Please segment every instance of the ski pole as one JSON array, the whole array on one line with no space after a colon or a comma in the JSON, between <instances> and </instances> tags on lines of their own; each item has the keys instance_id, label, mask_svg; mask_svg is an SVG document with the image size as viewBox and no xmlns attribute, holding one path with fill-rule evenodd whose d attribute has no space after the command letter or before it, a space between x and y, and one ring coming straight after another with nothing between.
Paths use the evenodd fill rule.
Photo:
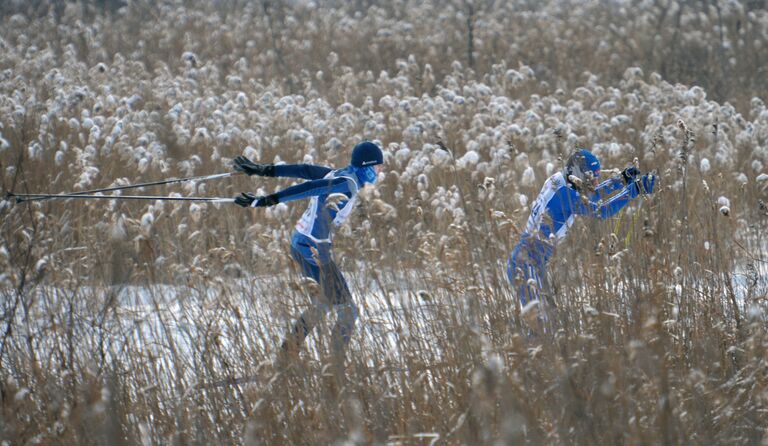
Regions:
<instances>
[{"instance_id":1,"label":"ski pole","mask_svg":"<svg viewBox=\"0 0 768 446\"><path fill-rule=\"evenodd\" d=\"M5 198L15 198L16 203L45 199L99 199L122 200L150 200L173 201L207 202L218 203L234 203L234 198L210 197L181 197L159 196L118 196L83 194L16 194L8 192Z\"/></svg>"},{"instance_id":2,"label":"ski pole","mask_svg":"<svg viewBox=\"0 0 768 446\"><path fill-rule=\"evenodd\" d=\"M223 173L209 175L170 179L144 183L116 186L105 188L59 194L57 195L87 195L91 194L136 188L188 182L195 181L205 181L239 175L243 174L243 172L229 172ZM40 196L27 199L26 201L44 200L52 198L48 196L49 194L31 194Z\"/></svg>"}]
</instances>

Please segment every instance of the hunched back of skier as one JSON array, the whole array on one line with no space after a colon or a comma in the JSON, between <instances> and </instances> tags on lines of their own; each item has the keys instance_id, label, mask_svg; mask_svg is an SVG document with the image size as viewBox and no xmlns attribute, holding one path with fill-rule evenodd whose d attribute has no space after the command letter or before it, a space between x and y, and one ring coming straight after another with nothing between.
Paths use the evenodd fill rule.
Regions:
<instances>
[{"instance_id":1,"label":"hunched back of skier","mask_svg":"<svg viewBox=\"0 0 768 446\"><path fill-rule=\"evenodd\" d=\"M270 195L258 197L251 193L244 193L235 198L235 203L245 207L262 207L309 198L309 205L295 227L291 242L291 255L298 264L304 276L314 279L320 286L321 296L312 296L313 305L302 313L285 335L280 354L295 354L322 317L332 309L336 311L337 319L332 331L332 347L335 359L343 361L345 349L350 340L358 314L358 308L354 302L345 279L334 260L332 252L332 237L334 228L342 225L349 216L356 202L358 191L366 184L374 183L383 162L383 152L373 142L365 141L354 146L349 167L338 169L315 165L301 164L285 165L257 164L241 156L234 158L234 169L250 175L299 178L310 180ZM331 194L343 194L347 198L333 206L328 206L326 201Z\"/></svg>"},{"instance_id":2,"label":"hunched back of skier","mask_svg":"<svg viewBox=\"0 0 768 446\"><path fill-rule=\"evenodd\" d=\"M507 263L507 276L512 285L516 287L522 307L536 300L541 305L542 291L548 288L546 280L546 265L554 253L556 245L563 240L576 215L583 215L604 219L610 218L621 210L634 198L641 194L653 193L656 177L652 174L641 175L637 167L629 167L623 170L620 177L612 177L598 184L601 166L597 157L588 150L582 149L573 153L567 161L565 169L552 175L545 183L533 205L525 228Z\"/></svg>"}]
</instances>

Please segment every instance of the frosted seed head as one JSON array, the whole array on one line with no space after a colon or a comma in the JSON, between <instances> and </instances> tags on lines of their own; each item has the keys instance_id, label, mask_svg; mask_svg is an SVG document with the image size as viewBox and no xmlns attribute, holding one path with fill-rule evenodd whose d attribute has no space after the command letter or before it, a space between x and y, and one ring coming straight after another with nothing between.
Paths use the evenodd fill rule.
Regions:
<instances>
[{"instance_id":1,"label":"frosted seed head","mask_svg":"<svg viewBox=\"0 0 768 446\"><path fill-rule=\"evenodd\" d=\"M190 216L193 222L197 223L201 220L202 216L202 209L199 204L194 203L190 205L189 210Z\"/></svg>"},{"instance_id":2,"label":"frosted seed head","mask_svg":"<svg viewBox=\"0 0 768 446\"><path fill-rule=\"evenodd\" d=\"M188 51L187 51L182 54L181 59L183 62L187 64L187 66L192 67L197 67L198 63L198 58L196 54L192 52Z\"/></svg>"}]
</instances>

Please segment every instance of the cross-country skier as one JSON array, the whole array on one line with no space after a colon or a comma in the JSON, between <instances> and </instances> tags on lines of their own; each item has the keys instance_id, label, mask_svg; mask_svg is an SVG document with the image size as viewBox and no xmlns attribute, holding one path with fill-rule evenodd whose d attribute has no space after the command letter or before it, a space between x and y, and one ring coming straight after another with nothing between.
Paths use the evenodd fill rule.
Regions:
<instances>
[{"instance_id":1,"label":"cross-country skier","mask_svg":"<svg viewBox=\"0 0 768 446\"><path fill-rule=\"evenodd\" d=\"M291 254L300 267L304 276L314 279L319 285L322 296L312 296L313 305L301 314L284 338L280 355L295 355L305 339L326 313L333 309L338 317L332 331L332 347L335 360L343 361L345 349L350 340L358 314L358 309L353 300L347 284L332 255L332 231L348 218L355 204L358 191L366 184L375 182L383 161L383 153L377 145L365 140L353 148L350 165L342 169L335 170L329 167L304 164L285 165L257 164L242 156L235 157L233 169L247 174L271 177L289 177L310 180L275 193L261 197L246 192L235 198L235 203L245 207L263 207L303 199L310 198L309 205L294 229L291 244ZM331 194L343 194L347 198L333 206L327 205L326 201Z\"/></svg>"},{"instance_id":2,"label":"cross-country skier","mask_svg":"<svg viewBox=\"0 0 768 446\"><path fill-rule=\"evenodd\" d=\"M525 228L507 263L507 273L509 281L517 288L519 299L524 307L535 302L539 304L539 321L546 320L541 297L547 297L546 264L554 253L556 244L563 240L576 215L583 215L606 219L616 214L638 195L653 193L656 177L652 174L641 175L637 167L629 167L623 170L620 177L610 178L598 184L601 166L597 157L588 150L583 149L575 151L568 159L564 170L553 174L545 183L533 205ZM620 190L614 196L609 195Z\"/></svg>"}]
</instances>

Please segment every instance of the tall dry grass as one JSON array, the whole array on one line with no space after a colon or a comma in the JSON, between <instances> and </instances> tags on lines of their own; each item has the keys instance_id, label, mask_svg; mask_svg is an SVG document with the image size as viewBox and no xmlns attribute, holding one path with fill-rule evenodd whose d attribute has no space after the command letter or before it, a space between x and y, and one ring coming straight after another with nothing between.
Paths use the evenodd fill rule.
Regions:
<instances>
[{"instance_id":1,"label":"tall dry grass","mask_svg":"<svg viewBox=\"0 0 768 446\"><path fill-rule=\"evenodd\" d=\"M350 147L362 138L376 139L386 149L386 176L362 196L351 222L337 237L336 253L362 311L343 377L332 373L324 326L289 370L279 374L270 363L284 329L310 300L288 253L288 238L303 204L253 211L227 206L92 201L1 203L0 437L12 443L481 444L760 444L766 442L766 182L768 112L761 97L762 44L768 17L759 2L698 4L692 2L598 3L464 2L289 5L268 2L194 3L168 1L120 7L109 1L51 7L47 2L3 5L0 38L0 155L3 189L16 192L65 191L229 170L231 158L241 153L258 160L346 165ZM660 190L609 221L577 220L549 268L557 303L547 335L530 336L503 268L541 184L576 146L592 147L607 167L622 168L632 162L661 174ZM212 183L162 188L160 194L232 196L244 190L271 192L291 181L235 178Z\"/></svg>"}]
</instances>

